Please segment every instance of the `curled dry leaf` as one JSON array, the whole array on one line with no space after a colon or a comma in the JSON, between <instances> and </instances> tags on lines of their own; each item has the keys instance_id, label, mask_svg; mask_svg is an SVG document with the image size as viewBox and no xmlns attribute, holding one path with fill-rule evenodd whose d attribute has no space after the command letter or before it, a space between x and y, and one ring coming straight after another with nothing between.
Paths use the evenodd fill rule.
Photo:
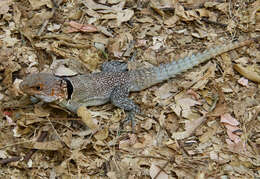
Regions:
<instances>
[{"instance_id":1,"label":"curled dry leaf","mask_svg":"<svg viewBox=\"0 0 260 179\"><path fill-rule=\"evenodd\" d=\"M233 141L233 142L237 144L238 143L241 141L240 137L232 132L233 131L227 130L227 132L229 139Z\"/></svg>"},{"instance_id":2,"label":"curled dry leaf","mask_svg":"<svg viewBox=\"0 0 260 179\"><path fill-rule=\"evenodd\" d=\"M165 171L161 168L166 164L162 165L161 163L160 167L156 166L159 164L153 162L151 165L150 170L150 175L152 179L168 179L169 177L167 173L165 173Z\"/></svg>"},{"instance_id":3,"label":"curled dry leaf","mask_svg":"<svg viewBox=\"0 0 260 179\"><path fill-rule=\"evenodd\" d=\"M95 71L100 63L101 59L98 55L98 53L93 52L93 49L92 51L89 49L84 49L80 54L80 59L84 64L87 70L92 72Z\"/></svg>"},{"instance_id":4,"label":"curled dry leaf","mask_svg":"<svg viewBox=\"0 0 260 179\"><path fill-rule=\"evenodd\" d=\"M165 37L161 36L157 36L153 37L153 46L150 47L151 49L156 51L157 50L161 49L161 48L165 47Z\"/></svg>"},{"instance_id":5,"label":"curled dry leaf","mask_svg":"<svg viewBox=\"0 0 260 179\"><path fill-rule=\"evenodd\" d=\"M171 106L171 107L177 116L181 116L189 119L194 119L196 115L196 113L194 113L191 109L191 107L196 105L200 105L202 104L198 101L195 101L194 99L186 97L178 99L177 99L175 95L176 104Z\"/></svg>"},{"instance_id":6,"label":"curled dry leaf","mask_svg":"<svg viewBox=\"0 0 260 179\"><path fill-rule=\"evenodd\" d=\"M183 6L182 6L178 3L177 5L176 3L175 10L176 15L177 15L184 21L191 21L196 19L200 19L200 18L195 10L188 10L186 11Z\"/></svg>"},{"instance_id":7,"label":"curled dry leaf","mask_svg":"<svg viewBox=\"0 0 260 179\"><path fill-rule=\"evenodd\" d=\"M226 140L229 146L231 142L232 146L233 144L237 144L241 142L241 139L239 135L237 134L239 133L234 133L239 130L241 129L236 126L240 124L240 123L228 113L221 115L221 122L224 123L225 126L227 130L228 140Z\"/></svg>"},{"instance_id":8,"label":"curled dry leaf","mask_svg":"<svg viewBox=\"0 0 260 179\"><path fill-rule=\"evenodd\" d=\"M21 134L18 126L16 126L12 129L13 133L13 136L16 137L21 137Z\"/></svg>"},{"instance_id":9,"label":"curled dry leaf","mask_svg":"<svg viewBox=\"0 0 260 179\"><path fill-rule=\"evenodd\" d=\"M12 34L10 30L5 30L5 33L4 33L0 35L0 39L4 44L6 47L11 47L15 46L16 42L17 44L19 40L16 38L11 36L11 34Z\"/></svg>"},{"instance_id":10,"label":"curled dry leaf","mask_svg":"<svg viewBox=\"0 0 260 179\"><path fill-rule=\"evenodd\" d=\"M43 10L43 11L34 14L33 18L30 19L26 25L27 26L26 31L27 29L28 33L32 33L33 34L29 34L27 35L34 36L35 34L35 33L32 28L29 28L29 26L33 26L31 27L36 28L38 26L43 24L46 20L50 19L53 15L50 11Z\"/></svg>"},{"instance_id":11,"label":"curled dry leaf","mask_svg":"<svg viewBox=\"0 0 260 179\"><path fill-rule=\"evenodd\" d=\"M130 20L134 14L134 11L129 9L124 9L126 10L119 11L117 14L117 26L120 26L122 22L126 22Z\"/></svg>"},{"instance_id":12,"label":"curled dry leaf","mask_svg":"<svg viewBox=\"0 0 260 179\"><path fill-rule=\"evenodd\" d=\"M53 8L53 4L51 0L29 0L29 1L31 5L33 10L35 10L39 9L43 6L45 5L50 8Z\"/></svg>"},{"instance_id":13,"label":"curled dry leaf","mask_svg":"<svg viewBox=\"0 0 260 179\"><path fill-rule=\"evenodd\" d=\"M48 141L44 142L34 142L32 147L33 149L46 150L54 151L61 150L63 147L62 143L59 141Z\"/></svg>"},{"instance_id":14,"label":"curled dry leaf","mask_svg":"<svg viewBox=\"0 0 260 179\"><path fill-rule=\"evenodd\" d=\"M155 95L160 99L166 99L170 97L171 96L172 96L171 90L172 92L172 86L168 83L166 83L162 85L159 89L155 91Z\"/></svg>"},{"instance_id":15,"label":"curled dry leaf","mask_svg":"<svg viewBox=\"0 0 260 179\"><path fill-rule=\"evenodd\" d=\"M243 86L248 87L246 88L250 87L248 85L248 80L245 78L243 77L239 79L238 82L240 84Z\"/></svg>"},{"instance_id":16,"label":"curled dry leaf","mask_svg":"<svg viewBox=\"0 0 260 179\"><path fill-rule=\"evenodd\" d=\"M237 134L237 131L241 130L239 127L227 124L225 124L226 129L232 132L236 132Z\"/></svg>"},{"instance_id":17,"label":"curled dry leaf","mask_svg":"<svg viewBox=\"0 0 260 179\"><path fill-rule=\"evenodd\" d=\"M185 131L183 132L177 132L172 134L172 138L174 138L178 140L179 140L189 137L204 121L206 121L207 118L206 117L202 117L196 120L188 121L186 121L185 126Z\"/></svg>"},{"instance_id":18,"label":"curled dry leaf","mask_svg":"<svg viewBox=\"0 0 260 179\"><path fill-rule=\"evenodd\" d=\"M143 47L147 46L147 40L141 39L139 41L138 39L135 45L137 47Z\"/></svg>"},{"instance_id":19,"label":"curled dry leaf","mask_svg":"<svg viewBox=\"0 0 260 179\"><path fill-rule=\"evenodd\" d=\"M116 176L116 172L112 171L111 171L107 173L107 176L111 179L116 179L117 177Z\"/></svg>"},{"instance_id":20,"label":"curled dry leaf","mask_svg":"<svg viewBox=\"0 0 260 179\"><path fill-rule=\"evenodd\" d=\"M48 26L47 30L53 32L57 32L61 27L61 25L59 24L52 24Z\"/></svg>"},{"instance_id":21,"label":"curled dry leaf","mask_svg":"<svg viewBox=\"0 0 260 179\"><path fill-rule=\"evenodd\" d=\"M24 80L19 79L15 79L14 83L13 81L13 86L15 95L19 96L17 95L20 93L21 95L22 92L19 87L19 84Z\"/></svg>"},{"instance_id":22,"label":"curled dry leaf","mask_svg":"<svg viewBox=\"0 0 260 179\"><path fill-rule=\"evenodd\" d=\"M72 27L68 30L69 33L74 32L80 32L78 31L85 32L95 32L99 30L96 28L96 26L89 24L81 24L74 21L70 21L69 25Z\"/></svg>"},{"instance_id":23,"label":"curled dry leaf","mask_svg":"<svg viewBox=\"0 0 260 179\"><path fill-rule=\"evenodd\" d=\"M172 16L168 19L164 20L164 24L168 26L168 27L172 27L179 21L179 17L175 15L173 16Z\"/></svg>"},{"instance_id":24,"label":"curled dry leaf","mask_svg":"<svg viewBox=\"0 0 260 179\"><path fill-rule=\"evenodd\" d=\"M223 164L228 162L231 161L227 159L225 155L226 154L215 152L217 151L211 151L210 154L210 159L215 161L219 163L219 164Z\"/></svg>"},{"instance_id":25,"label":"curled dry leaf","mask_svg":"<svg viewBox=\"0 0 260 179\"><path fill-rule=\"evenodd\" d=\"M231 125L236 126L240 124L239 122L228 113L221 115L221 121L219 122L226 123L227 123Z\"/></svg>"},{"instance_id":26,"label":"curled dry leaf","mask_svg":"<svg viewBox=\"0 0 260 179\"><path fill-rule=\"evenodd\" d=\"M197 100L201 97L200 96L197 92L192 89L188 89L190 90L187 90L187 94L192 96L193 98L193 99Z\"/></svg>"},{"instance_id":27,"label":"curled dry leaf","mask_svg":"<svg viewBox=\"0 0 260 179\"><path fill-rule=\"evenodd\" d=\"M253 24L255 24L257 21L257 15L258 17L258 23L259 21L259 15L260 5L260 1L258 0L254 2L251 6L252 8L249 9L250 16L248 17L250 17L250 21L249 22ZM258 16L257 14L258 12Z\"/></svg>"},{"instance_id":28,"label":"curled dry leaf","mask_svg":"<svg viewBox=\"0 0 260 179\"><path fill-rule=\"evenodd\" d=\"M9 10L9 6L14 2L11 0L1 0L0 3L0 14L6 14Z\"/></svg>"},{"instance_id":29,"label":"curled dry leaf","mask_svg":"<svg viewBox=\"0 0 260 179\"><path fill-rule=\"evenodd\" d=\"M218 3L220 4L216 5L216 8L221 11L224 12L226 12L227 11L229 7L229 3Z\"/></svg>"},{"instance_id":30,"label":"curled dry leaf","mask_svg":"<svg viewBox=\"0 0 260 179\"><path fill-rule=\"evenodd\" d=\"M0 100L1 102L4 98L5 97L4 94L0 93Z\"/></svg>"},{"instance_id":31,"label":"curled dry leaf","mask_svg":"<svg viewBox=\"0 0 260 179\"><path fill-rule=\"evenodd\" d=\"M95 139L100 140L105 140L108 136L109 132L108 128L105 128L99 131L94 135Z\"/></svg>"},{"instance_id":32,"label":"curled dry leaf","mask_svg":"<svg viewBox=\"0 0 260 179\"><path fill-rule=\"evenodd\" d=\"M123 150L127 150L128 151L129 150L131 145L131 141L128 139L126 140L121 140L119 143L119 149Z\"/></svg>"},{"instance_id":33,"label":"curled dry leaf","mask_svg":"<svg viewBox=\"0 0 260 179\"><path fill-rule=\"evenodd\" d=\"M87 0L89 1L85 1L84 4L86 6L90 9L97 10L104 9L108 10L113 9L111 7L100 4L97 3L92 0Z\"/></svg>"},{"instance_id":34,"label":"curled dry leaf","mask_svg":"<svg viewBox=\"0 0 260 179\"><path fill-rule=\"evenodd\" d=\"M151 135L148 134L144 136L142 140L142 142L134 141L136 142L133 146L134 149L139 149L144 148L148 146L153 145L153 139Z\"/></svg>"},{"instance_id":35,"label":"curled dry leaf","mask_svg":"<svg viewBox=\"0 0 260 179\"><path fill-rule=\"evenodd\" d=\"M226 142L228 145L229 150L236 153L240 153L246 151L246 146L245 142L241 140L237 143L235 143L231 140L230 139L226 139Z\"/></svg>"},{"instance_id":36,"label":"curled dry leaf","mask_svg":"<svg viewBox=\"0 0 260 179\"><path fill-rule=\"evenodd\" d=\"M53 62L50 67L50 68L52 71L52 73L58 76L71 76L75 75L80 74L81 71L79 70L83 69L77 66L74 67L78 67L77 68L73 68L74 66L70 66L71 64L74 65L69 61L73 62L71 61L77 62L77 60L63 59L65 60L53 60Z\"/></svg>"},{"instance_id":37,"label":"curled dry leaf","mask_svg":"<svg viewBox=\"0 0 260 179\"><path fill-rule=\"evenodd\" d=\"M153 123L155 123L152 119L148 119L144 121L145 122L141 124L141 127L148 131L149 130L151 130Z\"/></svg>"}]
</instances>

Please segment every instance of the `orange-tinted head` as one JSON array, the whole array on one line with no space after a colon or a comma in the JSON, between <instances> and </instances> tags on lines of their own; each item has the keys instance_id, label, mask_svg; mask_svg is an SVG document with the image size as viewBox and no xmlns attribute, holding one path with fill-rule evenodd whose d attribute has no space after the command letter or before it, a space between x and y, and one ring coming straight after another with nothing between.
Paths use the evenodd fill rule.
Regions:
<instances>
[{"instance_id":1,"label":"orange-tinted head","mask_svg":"<svg viewBox=\"0 0 260 179\"><path fill-rule=\"evenodd\" d=\"M67 84L65 80L61 78L57 77L52 74L46 73L35 73L37 74L32 74L27 76L20 84L20 90L29 95L34 96L46 102L52 102L58 100L66 99L67 97Z\"/></svg>"}]
</instances>

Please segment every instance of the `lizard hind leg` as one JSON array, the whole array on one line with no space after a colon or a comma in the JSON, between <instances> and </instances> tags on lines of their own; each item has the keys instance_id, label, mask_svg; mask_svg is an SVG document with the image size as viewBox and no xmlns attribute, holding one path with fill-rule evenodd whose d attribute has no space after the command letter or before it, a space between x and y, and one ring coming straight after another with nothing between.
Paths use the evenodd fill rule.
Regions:
<instances>
[{"instance_id":1,"label":"lizard hind leg","mask_svg":"<svg viewBox=\"0 0 260 179\"><path fill-rule=\"evenodd\" d=\"M114 60L110 61L108 61L103 63L101 67L101 70L104 72L124 72L128 70L127 67L128 69L127 63Z\"/></svg>"},{"instance_id":2,"label":"lizard hind leg","mask_svg":"<svg viewBox=\"0 0 260 179\"><path fill-rule=\"evenodd\" d=\"M122 122L131 121L132 126L132 130L134 133L134 121L135 115L136 113L140 113L140 109L138 105L134 103L131 99L128 98L129 93L129 89L128 85L124 84L116 87L115 88L112 92L110 98L112 104L126 111L127 111L127 115L126 120L125 120Z\"/></svg>"}]
</instances>

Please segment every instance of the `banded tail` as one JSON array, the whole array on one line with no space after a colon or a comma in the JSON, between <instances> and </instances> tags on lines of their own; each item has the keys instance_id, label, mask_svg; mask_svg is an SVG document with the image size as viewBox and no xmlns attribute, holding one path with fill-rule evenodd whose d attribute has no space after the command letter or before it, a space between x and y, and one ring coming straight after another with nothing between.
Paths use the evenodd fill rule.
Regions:
<instances>
[{"instance_id":1,"label":"banded tail","mask_svg":"<svg viewBox=\"0 0 260 179\"><path fill-rule=\"evenodd\" d=\"M151 86L164 81L190 69L202 63L207 61L212 58L221 54L240 47L249 45L250 44L254 42L258 42L260 39L260 37L256 37L248 40L240 41L228 44L229 45L221 45L204 51L204 52L191 55L177 61L174 61L170 63L166 64L162 64L157 67L148 68L135 70L130 73L131 82L130 91L139 91L147 88Z\"/></svg>"}]
</instances>

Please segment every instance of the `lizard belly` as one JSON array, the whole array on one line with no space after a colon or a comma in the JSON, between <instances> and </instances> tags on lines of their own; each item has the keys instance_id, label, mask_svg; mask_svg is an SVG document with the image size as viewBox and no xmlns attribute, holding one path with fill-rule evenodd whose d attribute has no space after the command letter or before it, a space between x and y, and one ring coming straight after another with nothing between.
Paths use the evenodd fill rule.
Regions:
<instances>
[{"instance_id":1,"label":"lizard belly","mask_svg":"<svg viewBox=\"0 0 260 179\"><path fill-rule=\"evenodd\" d=\"M64 100L58 103L58 105L62 106L60 107L64 107L69 110L75 113L77 113L77 109L82 106L87 106L85 107L92 106L96 106L104 104L108 102L109 102L109 98L93 98L86 101L79 101L81 102L77 101L69 100L70 101Z\"/></svg>"},{"instance_id":2,"label":"lizard belly","mask_svg":"<svg viewBox=\"0 0 260 179\"><path fill-rule=\"evenodd\" d=\"M109 98L91 98L93 99L89 99L86 101L81 103L85 106L96 106L104 104L108 102L109 102Z\"/></svg>"},{"instance_id":3,"label":"lizard belly","mask_svg":"<svg viewBox=\"0 0 260 179\"><path fill-rule=\"evenodd\" d=\"M92 96L88 95L88 93L81 93L83 94L79 96L73 95L75 96L72 96L71 100L68 101L69 103L76 104L80 106L96 106L104 104L108 102L109 102L110 98L110 93L106 94L101 94L103 95L97 96L98 95Z\"/></svg>"}]
</instances>

